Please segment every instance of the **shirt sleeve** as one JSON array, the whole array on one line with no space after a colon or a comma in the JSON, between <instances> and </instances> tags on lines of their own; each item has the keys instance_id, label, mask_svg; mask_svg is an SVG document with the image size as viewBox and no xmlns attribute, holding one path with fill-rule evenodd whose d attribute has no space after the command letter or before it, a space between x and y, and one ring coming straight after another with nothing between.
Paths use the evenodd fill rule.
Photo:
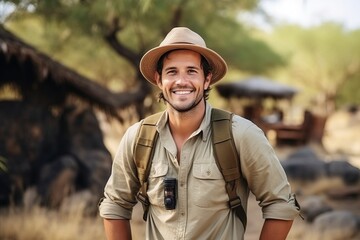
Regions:
<instances>
[{"instance_id":1,"label":"shirt sleeve","mask_svg":"<svg viewBox=\"0 0 360 240\"><path fill-rule=\"evenodd\" d=\"M111 219L131 219L132 209L137 202L136 195L140 187L140 184L137 175L137 171L133 157L133 149L136 132L140 125L139 122L128 129L121 140L115 156L113 162L111 174L105 187L104 191L104 195L99 204L99 212L101 217Z\"/></svg>"},{"instance_id":2,"label":"shirt sleeve","mask_svg":"<svg viewBox=\"0 0 360 240\"><path fill-rule=\"evenodd\" d=\"M296 201L295 196L291 193L291 189L284 170L272 147L261 129L249 121L245 121L240 128L240 126L234 127L235 142L239 152L242 174L246 181L250 190L255 196L257 201L259 201L259 205L262 209L263 214L263 218L268 219L268 218L286 220L291 220L299 215L299 206ZM235 126L240 123L235 122Z\"/></svg>"}]
</instances>

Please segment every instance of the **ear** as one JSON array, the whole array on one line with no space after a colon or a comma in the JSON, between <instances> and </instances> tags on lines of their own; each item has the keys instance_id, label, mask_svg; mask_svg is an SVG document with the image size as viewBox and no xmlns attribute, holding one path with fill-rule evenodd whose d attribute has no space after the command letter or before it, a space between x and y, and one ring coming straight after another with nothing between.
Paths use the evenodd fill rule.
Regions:
<instances>
[{"instance_id":1,"label":"ear","mask_svg":"<svg viewBox=\"0 0 360 240\"><path fill-rule=\"evenodd\" d=\"M154 76L156 83L159 88L162 88L161 76L160 75L158 72L155 72Z\"/></svg>"},{"instance_id":2,"label":"ear","mask_svg":"<svg viewBox=\"0 0 360 240\"><path fill-rule=\"evenodd\" d=\"M204 89L208 89L209 88L212 77L212 73L210 73L206 76L204 84Z\"/></svg>"}]
</instances>

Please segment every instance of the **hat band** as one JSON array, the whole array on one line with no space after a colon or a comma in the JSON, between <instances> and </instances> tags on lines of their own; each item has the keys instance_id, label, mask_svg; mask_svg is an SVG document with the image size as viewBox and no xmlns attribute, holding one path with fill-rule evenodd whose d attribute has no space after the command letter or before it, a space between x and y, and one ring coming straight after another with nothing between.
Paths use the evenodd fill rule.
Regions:
<instances>
[{"instance_id":1,"label":"hat band","mask_svg":"<svg viewBox=\"0 0 360 240\"><path fill-rule=\"evenodd\" d=\"M185 44L192 45L196 45L196 44L188 42L174 42L170 43L167 43L170 44ZM167 44L165 44L161 46L167 45Z\"/></svg>"}]
</instances>

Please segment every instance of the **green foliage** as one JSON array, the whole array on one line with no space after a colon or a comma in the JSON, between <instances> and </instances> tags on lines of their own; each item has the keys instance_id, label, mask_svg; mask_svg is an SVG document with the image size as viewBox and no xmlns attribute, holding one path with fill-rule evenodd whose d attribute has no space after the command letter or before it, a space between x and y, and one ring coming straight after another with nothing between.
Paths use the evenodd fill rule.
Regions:
<instances>
[{"instance_id":1,"label":"green foliage","mask_svg":"<svg viewBox=\"0 0 360 240\"><path fill-rule=\"evenodd\" d=\"M351 78L340 90L338 96L336 100L338 106L350 105L354 104L355 105L360 105L360 74L358 74L358 75Z\"/></svg>"},{"instance_id":2,"label":"green foliage","mask_svg":"<svg viewBox=\"0 0 360 240\"><path fill-rule=\"evenodd\" d=\"M203 35L209 47L217 51L226 59L232 72L252 74L267 74L271 71L281 79L290 82L302 89L300 99L306 106L316 106L330 112L333 106L359 102L360 72L360 31L346 31L339 25L330 23L307 29L292 25L280 26L270 35L262 34L262 38L257 38L237 20L238 12L256 10L259 0L249 0L245 1L225 0L194 1L186 0L52 0L10 0L4 2L16 3L17 10L7 23L16 33L32 44L64 63L76 69L83 74L115 88L126 88L133 84L137 65L133 63L129 64L128 60L111 49L104 40L105 35L112 31L118 32L117 39L125 47L140 56L148 49L157 45L173 25L188 26ZM262 39L267 39L265 44Z\"/></svg>"},{"instance_id":3,"label":"green foliage","mask_svg":"<svg viewBox=\"0 0 360 240\"><path fill-rule=\"evenodd\" d=\"M78 72L87 77L112 88L114 90L121 90L125 89L134 82L134 72L128 62L121 58L104 43L102 39L92 38L87 35L80 34L62 25L56 24L56 22L49 22L44 25L41 18L32 16L24 16L22 20L8 23L7 27L18 36L24 39L31 39L31 44L61 63L74 69ZM126 71L120 69L127 69Z\"/></svg>"},{"instance_id":4,"label":"green foliage","mask_svg":"<svg viewBox=\"0 0 360 240\"><path fill-rule=\"evenodd\" d=\"M258 73L264 72L270 68L283 64L282 59L264 43L252 37L237 20L237 14L241 11L255 10L260 0L245 0L241 1L229 0L210 0L205 2L201 1L179 0L99 0L25 0L23 1L8 1L22 6L15 15L19 16L18 21L24 21L24 12L28 13L29 5L33 10L29 13L43 18L48 30L53 32L50 28L66 32L80 36L84 35L96 39L103 39L105 35L115 28L119 28L118 40L128 48L140 55L148 49L158 44L173 25L183 25L188 26L203 35L209 46L222 54L232 67L246 71Z\"/></svg>"},{"instance_id":5,"label":"green foliage","mask_svg":"<svg viewBox=\"0 0 360 240\"><path fill-rule=\"evenodd\" d=\"M336 105L340 105L359 102L357 91L360 87L360 38L359 31L345 31L340 25L332 23L325 23L316 27L306 29L296 26L286 26L278 27L272 35L269 42L282 53L284 57L288 59L289 64L282 70L286 72L283 77L288 79L293 83L299 86L302 90L302 94L308 98L307 102L309 107L314 107L326 114L334 110Z\"/></svg>"}]
</instances>

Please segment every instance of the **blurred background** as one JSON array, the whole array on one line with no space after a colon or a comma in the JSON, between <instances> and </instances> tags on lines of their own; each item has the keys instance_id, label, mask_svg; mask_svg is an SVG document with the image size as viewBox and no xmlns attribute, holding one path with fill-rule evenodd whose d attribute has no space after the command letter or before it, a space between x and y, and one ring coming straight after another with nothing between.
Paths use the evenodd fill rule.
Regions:
<instances>
[{"instance_id":1,"label":"blurred background","mask_svg":"<svg viewBox=\"0 0 360 240\"><path fill-rule=\"evenodd\" d=\"M174 26L186 26L202 35L208 46L221 54L228 63L229 71L222 81L213 86L209 101L212 106L227 109L251 120L261 127L273 146L301 203L304 220L297 218L288 239L360 239L360 17L358 13L360 2L356 0L210 0L206 1L166 0L0 0L0 239L22 240L63 239L105 239L102 222L97 213L97 204L109 175L113 156L124 131L135 122L150 114L164 109L164 104L156 102L158 91L143 78L138 69L139 61L145 52L158 44ZM258 239L263 219L255 199L249 199L249 224L245 239ZM143 239L142 210L137 206L134 211L132 225L135 239Z\"/></svg>"}]
</instances>

